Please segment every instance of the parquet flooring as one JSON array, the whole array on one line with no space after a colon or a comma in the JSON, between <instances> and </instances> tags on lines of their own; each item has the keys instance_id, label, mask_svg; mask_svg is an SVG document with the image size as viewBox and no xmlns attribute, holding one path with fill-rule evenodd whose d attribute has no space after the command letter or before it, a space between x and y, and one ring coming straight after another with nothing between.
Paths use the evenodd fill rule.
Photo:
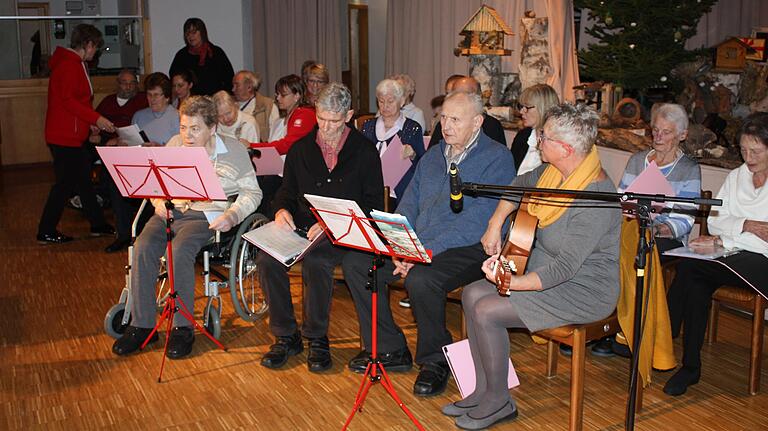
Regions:
<instances>
[{"instance_id":1,"label":"parquet flooring","mask_svg":"<svg viewBox=\"0 0 768 431\"><path fill-rule=\"evenodd\" d=\"M102 252L111 239L89 239L87 223L78 212L66 209L60 230L81 238L61 246L38 246L34 240L38 218L52 178L50 168L27 168L1 171L0 180L0 430L165 429L340 430L350 410L361 376L346 371L344 363L358 352L358 324L347 288L340 284L335 290L330 331L334 361L333 369L320 375L307 372L304 353L292 359L284 369L276 372L259 366L260 358L272 341L266 319L248 324L235 316L229 297L224 297L222 341L230 350L221 352L199 335L191 359L167 362L163 383L155 382L161 359L161 347L126 358L113 357L110 348L113 340L103 332L104 313L117 300L122 286L126 253L109 255ZM722 313L719 343L705 347L702 380L683 397L671 398L660 390L668 374L655 374L653 383L645 392L644 409L638 416L636 427L640 430L768 430L768 367L764 366L762 395L746 395L749 321L731 313ZM511 355L522 384L513 391L522 415L515 421L493 429L504 430L567 430L569 387L569 362L561 357L559 375L549 380L544 375L546 347L534 345L524 333L511 333ZM628 363L622 358L597 358L588 354L585 393L584 429L618 430L623 428ZM417 370L390 374L400 397L428 430L454 429L453 421L439 413L440 406L459 397L453 382L444 395L427 399L415 398L410 391ZM363 411L351 423L351 430L410 430L415 428L382 389L374 386ZM415 349L415 326L410 311L395 305L403 292L392 292L393 307L411 345ZM448 325L459 336L458 306L448 304ZM293 288L295 303L300 314L300 285L296 279ZM199 291L196 310L198 318L205 300Z\"/></svg>"}]
</instances>

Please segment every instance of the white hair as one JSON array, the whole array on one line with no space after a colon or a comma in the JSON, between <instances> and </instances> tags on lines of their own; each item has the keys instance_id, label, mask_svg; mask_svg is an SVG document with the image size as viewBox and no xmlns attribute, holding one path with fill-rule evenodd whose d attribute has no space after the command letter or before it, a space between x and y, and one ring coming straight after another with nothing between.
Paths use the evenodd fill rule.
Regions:
<instances>
[{"instance_id":1,"label":"white hair","mask_svg":"<svg viewBox=\"0 0 768 431\"><path fill-rule=\"evenodd\" d=\"M465 97L467 102L469 103L473 113L473 115L481 115L484 113L484 109L483 100L481 95L476 93L468 93L460 91L453 91L446 95L443 104L455 98L460 97Z\"/></svg>"},{"instance_id":2,"label":"white hair","mask_svg":"<svg viewBox=\"0 0 768 431\"><path fill-rule=\"evenodd\" d=\"M405 92L403 86L397 80L393 79L384 79L377 84L376 89L376 96L386 96L390 95L395 97L397 100L404 101L405 97Z\"/></svg>"},{"instance_id":3,"label":"white hair","mask_svg":"<svg viewBox=\"0 0 768 431\"><path fill-rule=\"evenodd\" d=\"M348 88L343 84L336 82L332 82L325 86L318 95L315 104L316 108L336 113L347 113L351 107L351 94Z\"/></svg>"},{"instance_id":4,"label":"white hair","mask_svg":"<svg viewBox=\"0 0 768 431\"><path fill-rule=\"evenodd\" d=\"M679 134L687 131L689 125L689 121L687 113L683 107L678 104L664 103L655 105L652 109L651 118L651 124L653 128L657 119L662 118L674 124L676 128L676 133Z\"/></svg>"}]
</instances>

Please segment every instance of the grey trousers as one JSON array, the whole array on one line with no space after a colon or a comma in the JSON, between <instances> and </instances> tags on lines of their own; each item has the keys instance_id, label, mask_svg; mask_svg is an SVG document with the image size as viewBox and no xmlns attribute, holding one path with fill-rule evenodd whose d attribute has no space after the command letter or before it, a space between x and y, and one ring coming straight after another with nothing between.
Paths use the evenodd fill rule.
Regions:
<instances>
[{"instance_id":1,"label":"grey trousers","mask_svg":"<svg viewBox=\"0 0 768 431\"><path fill-rule=\"evenodd\" d=\"M301 332L305 338L318 338L327 336L333 289L333 272L336 265L340 264L347 251L343 248L332 245L327 239L323 239L316 247L305 256L302 262L302 274L304 286L302 327ZM269 305L270 329L274 336L289 336L298 332L298 324L295 316L290 289L290 284L287 272L288 268L265 252L259 250L256 259L259 281L265 293Z\"/></svg>"},{"instance_id":2,"label":"grey trousers","mask_svg":"<svg viewBox=\"0 0 768 431\"><path fill-rule=\"evenodd\" d=\"M167 241L165 220L153 214L135 243L132 265L131 283L132 309L132 325L141 328L151 328L155 326L156 318L156 283L159 271L160 259L166 252ZM194 309L195 258L198 253L214 234L203 212L189 210L182 214L174 210L172 250L174 261L174 286L179 298L192 314ZM179 313L175 313L173 326L193 326L190 322Z\"/></svg>"},{"instance_id":3,"label":"grey trousers","mask_svg":"<svg viewBox=\"0 0 768 431\"><path fill-rule=\"evenodd\" d=\"M487 257L479 243L474 245L449 249L435 256L430 264L416 264L409 272L404 282L410 298L411 308L417 324L417 346L415 360L419 365L429 362L445 362L442 346L452 343L452 337L446 326L445 314L447 293L484 277L481 269L482 263ZM368 271L372 262L372 255L358 252L350 252L344 259L343 266L345 277L355 304L360 324L360 330L366 350L371 351L371 313L372 309L371 292L365 288L368 281ZM378 351L384 353L392 352L408 346L401 330L393 320L388 300L389 291L386 284L400 278L391 274L395 267L390 258L385 257L385 263L378 271Z\"/></svg>"}]
</instances>

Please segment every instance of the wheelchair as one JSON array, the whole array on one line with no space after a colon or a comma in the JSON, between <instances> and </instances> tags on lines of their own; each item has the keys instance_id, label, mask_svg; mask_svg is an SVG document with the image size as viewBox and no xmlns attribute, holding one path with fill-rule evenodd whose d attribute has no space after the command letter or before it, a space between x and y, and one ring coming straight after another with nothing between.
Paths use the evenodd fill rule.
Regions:
<instances>
[{"instance_id":1,"label":"wheelchair","mask_svg":"<svg viewBox=\"0 0 768 431\"><path fill-rule=\"evenodd\" d=\"M203 327L218 340L221 334L221 320L222 302L220 291L229 288L234 310L245 321L252 322L262 318L268 310L266 299L258 281L255 260L257 248L242 238L243 234L269 222L265 216L259 213L253 213L239 224L226 233L216 232L209 243L203 247L198 255L198 263L203 267L204 293L207 299L203 314ZM125 267L125 285L121 292L118 302L109 309L104 320L104 330L110 337L119 338L131 322L131 266L134 244L139 217L147 204L148 200L144 199L132 224L132 239L128 251L128 263ZM160 312L168 296L167 275L165 268L165 258L163 258L158 279L157 307Z\"/></svg>"}]
</instances>

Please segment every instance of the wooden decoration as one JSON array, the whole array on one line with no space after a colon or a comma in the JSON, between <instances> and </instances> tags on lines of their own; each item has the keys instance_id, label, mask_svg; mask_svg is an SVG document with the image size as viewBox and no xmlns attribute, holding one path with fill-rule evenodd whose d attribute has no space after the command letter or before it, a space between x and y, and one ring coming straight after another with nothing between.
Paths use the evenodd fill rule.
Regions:
<instances>
[{"instance_id":1,"label":"wooden decoration","mask_svg":"<svg viewBox=\"0 0 768 431\"><path fill-rule=\"evenodd\" d=\"M739 39L734 37L730 37L716 46L716 50L715 67L720 70L727 71L740 71L745 67L747 54L754 55L757 51L753 48Z\"/></svg>"},{"instance_id":2,"label":"wooden decoration","mask_svg":"<svg viewBox=\"0 0 768 431\"><path fill-rule=\"evenodd\" d=\"M462 55L466 56L471 55L498 55L503 56L511 54L511 50L504 48L504 41L505 35L513 35L512 31L502 19L494 8L484 5L468 20L459 34L464 37L458 47L454 49L454 54L458 56Z\"/></svg>"}]
</instances>

